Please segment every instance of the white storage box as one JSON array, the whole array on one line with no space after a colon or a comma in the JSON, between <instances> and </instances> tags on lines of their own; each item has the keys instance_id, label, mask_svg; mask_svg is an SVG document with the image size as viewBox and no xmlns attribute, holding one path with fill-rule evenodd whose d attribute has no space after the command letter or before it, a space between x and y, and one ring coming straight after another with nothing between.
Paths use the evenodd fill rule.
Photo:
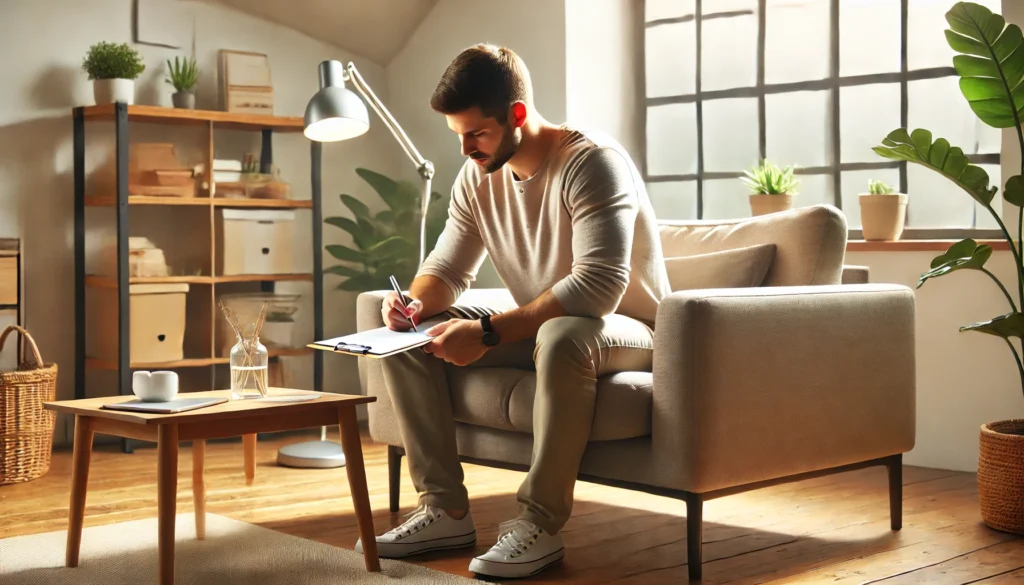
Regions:
<instances>
[{"instance_id":1,"label":"white storage box","mask_svg":"<svg viewBox=\"0 0 1024 585\"><path fill-rule=\"evenodd\" d=\"M130 300L130 322L129 329L130 341L129 358L131 362L138 363L177 361L184 358L183 351L186 316L186 300L189 284L136 284L129 286ZM88 291L87 332L90 338L87 345L87 354L92 358L117 360L118 334L117 288L95 288Z\"/></svg>"},{"instance_id":2,"label":"white storage box","mask_svg":"<svg viewBox=\"0 0 1024 585\"><path fill-rule=\"evenodd\" d=\"M293 229L295 212L291 210L258 210L224 209L221 233L221 275L266 274L285 274L294 272L293 261Z\"/></svg>"}]
</instances>

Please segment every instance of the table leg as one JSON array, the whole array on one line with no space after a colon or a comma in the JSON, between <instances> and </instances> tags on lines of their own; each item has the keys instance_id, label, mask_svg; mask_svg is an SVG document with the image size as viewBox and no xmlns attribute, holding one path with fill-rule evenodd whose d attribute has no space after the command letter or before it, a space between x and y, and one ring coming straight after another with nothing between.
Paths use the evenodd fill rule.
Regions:
<instances>
[{"instance_id":1,"label":"table leg","mask_svg":"<svg viewBox=\"0 0 1024 585\"><path fill-rule=\"evenodd\" d=\"M206 440L197 439L193 441L192 453L193 471L193 494L195 518L196 535L198 540L205 540L205 518L206 510L204 473Z\"/></svg>"},{"instance_id":2,"label":"table leg","mask_svg":"<svg viewBox=\"0 0 1024 585\"><path fill-rule=\"evenodd\" d=\"M250 485L254 482L255 468L255 457L257 438L256 434L247 434L243 436L244 466L246 481L246 485Z\"/></svg>"},{"instance_id":3,"label":"table leg","mask_svg":"<svg viewBox=\"0 0 1024 585\"><path fill-rule=\"evenodd\" d=\"M77 567L79 562L79 555L83 526L89 470L94 433L93 428L93 420L90 416L76 415L73 449L73 464L69 511L68 532L66 546L66 567Z\"/></svg>"},{"instance_id":4,"label":"table leg","mask_svg":"<svg viewBox=\"0 0 1024 585\"><path fill-rule=\"evenodd\" d=\"M174 581L175 531L178 453L178 426L174 424L161 424L158 428L158 537L159 559L159 585L172 585Z\"/></svg>"},{"instance_id":5,"label":"table leg","mask_svg":"<svg viewBox=\"0 0 1024 585\"><path fill-rule=\"evenodd\" d=\"M365 566L368 571L377 572L381 571L374 530L372 514L368 494L358 425L354 406L344 406L339 409L339 420L343 450L345 454L347 475L361 539L363 545Z\"/></svg>"}]
</instances>

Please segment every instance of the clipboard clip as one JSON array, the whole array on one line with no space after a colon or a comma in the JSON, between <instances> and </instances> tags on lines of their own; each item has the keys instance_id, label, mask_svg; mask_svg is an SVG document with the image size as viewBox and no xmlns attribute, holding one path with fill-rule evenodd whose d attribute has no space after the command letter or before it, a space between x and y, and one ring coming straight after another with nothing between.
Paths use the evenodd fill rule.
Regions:
<instances>
[{"instance_id":1,"label":"clipboard clip","mask_svg":"<svg viewBox=\"0 0 1024 585\"><path fill-rule=\"evenodd\" d=\"M371 347L366 345L358 344L353 344L339 343L335 346L335 350L341 351L345 351L353 353L359 353L364 355L370 351Z\"/></svg>"}]
</instances>

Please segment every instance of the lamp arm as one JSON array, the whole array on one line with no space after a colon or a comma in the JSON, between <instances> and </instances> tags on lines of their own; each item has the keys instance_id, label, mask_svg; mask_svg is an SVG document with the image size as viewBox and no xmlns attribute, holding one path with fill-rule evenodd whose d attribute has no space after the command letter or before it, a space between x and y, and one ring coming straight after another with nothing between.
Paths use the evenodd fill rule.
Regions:
<instances>
[{"instance_id":1,"label":"lamp arm","mask_svg":"<svg viewBox=\"0 0 1024 585\"><path fill-rule=\"evenodd\" d=\"M358 71L354 63L349 62L346 69L346 76L369 103L376 113L380 117L411 160L417 166L417 170L424 180L423 192L421 198L419 257L418 266L422 265L425 258L427 214L431 195L431 184L434 171L433 164L421 155L405 132L397 122L383 103L377 97Z\"/></svg>"}]
</instances>

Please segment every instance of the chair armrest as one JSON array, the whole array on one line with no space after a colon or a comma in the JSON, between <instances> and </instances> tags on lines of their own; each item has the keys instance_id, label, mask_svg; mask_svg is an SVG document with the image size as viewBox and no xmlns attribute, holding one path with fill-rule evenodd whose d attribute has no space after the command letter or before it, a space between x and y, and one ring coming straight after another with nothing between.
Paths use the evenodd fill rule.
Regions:
<instances>
[{"instance_id":1,"label":"chair armrest","mask_svg":"<svg viewBox=\"0 0 1024 585\"><path fill-rule=\"evenodd\" d=\"M673 468L663 480L678 488L699 493L906 452L913 448L915 435L915 311L913 292L905 285L859 284L680 291L663 298L657 311L654 348L652 442L660 469Z\"/></svg>"}]
</instances>

